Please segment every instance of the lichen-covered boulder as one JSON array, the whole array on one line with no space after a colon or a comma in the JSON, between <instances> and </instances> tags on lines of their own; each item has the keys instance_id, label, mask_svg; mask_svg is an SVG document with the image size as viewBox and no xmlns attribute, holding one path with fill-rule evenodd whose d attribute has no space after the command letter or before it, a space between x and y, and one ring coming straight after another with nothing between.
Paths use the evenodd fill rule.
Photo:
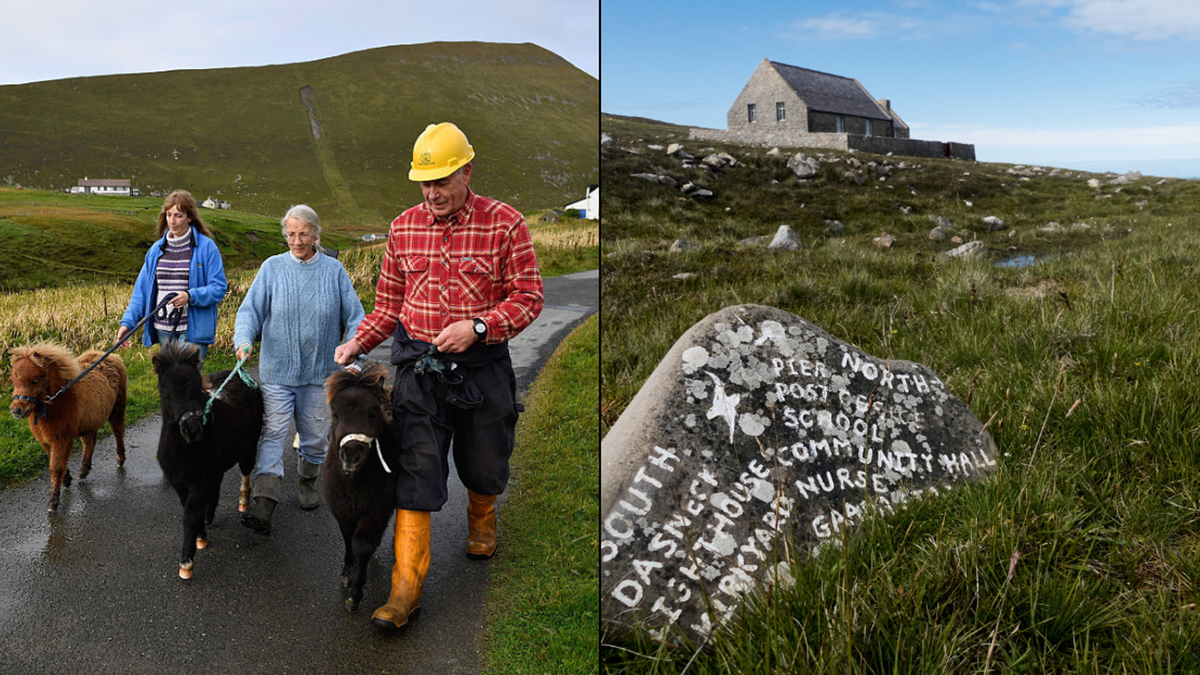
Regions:
<instances>
[{"instance_id":1,"label":"lichen-covered boulder","mask_svg":"<svg viewBox=\"0 0 1200 675\"><path fill-rule=\"evenodd\" d=\"M788 583L790 559L820 551L873 509L888 511L986 475L997 467L995 443L982 424L929 368L915 363L874 358L799 317L765 306L745 305L723 309L692 327L673 347L601 443L601 594L603 630L613 638L641 626L658 639L701 641L736 611L747 593L773 583Z\"/></svg>"}]
</instances>

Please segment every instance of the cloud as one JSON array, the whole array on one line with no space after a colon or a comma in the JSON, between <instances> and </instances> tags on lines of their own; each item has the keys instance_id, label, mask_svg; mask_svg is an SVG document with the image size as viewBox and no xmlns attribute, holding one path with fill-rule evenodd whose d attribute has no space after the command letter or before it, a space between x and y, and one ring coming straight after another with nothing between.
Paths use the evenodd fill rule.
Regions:
<instances>
[{"instance_id":1,"label":"cloud","mask_svg":"<svg viewBox=\"0 0 1200 675\"><path fill-rule=\"evenodd\" d=\"M887 24L882 13L863 13L853 16L844 16L842 12L835 12L826 16L795 21L788 26L788 36L803 40L873 39L882 34Z\"/></svg>"},{"instance_id":2,"label":"cloud","mask_svg":"<svg viewBox=\"0 0 1200 675\"><path fill-rule=\"evenodd\" d=\"M1149 93L1141 97L1128 100L1133 104L1141 107L1171 109L1193 109L1200 108L1200 78L1189 83Z\"/></svg>"},{"instance_id":3,"label":"cloud","mask_svg":"<svg viewBox=\"0 0 1200 675\"><path fill-rule=\"evenodd\" d=\"M1141 40L1156 41L1177 38L1191 40L1200 39L1200 4L1192 0L1023 0L1020 5L1032 7L1066 8L1066 14L1063 20L1066 25L1080 30L1126 36Z\"/></svg>"}]
</instances>

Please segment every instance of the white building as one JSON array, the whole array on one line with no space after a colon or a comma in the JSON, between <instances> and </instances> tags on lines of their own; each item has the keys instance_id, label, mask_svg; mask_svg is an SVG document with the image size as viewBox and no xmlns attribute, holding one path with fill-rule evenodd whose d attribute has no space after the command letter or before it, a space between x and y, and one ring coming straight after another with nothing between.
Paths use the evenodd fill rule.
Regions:
<instances>
[{"instance_id":1,"label":"white building","mask_svg":"<svg viewBox=\"0 0 1200 675\"><path fill-rule=\"evenodd\" d=\"M71 187L70 192L74 194L91 194L113 196L131 196L131 181L127 179L90 179L86 177L77 181L77 186Z\"/></svg>"},{"instance_id":2,"label":"white building","mask_svg":"<svg viewBox=\"0 0 1200 675\"><path fill-rule=\"evenodd\" d=\"M231 206L230 202L222 200L216 199L210 196L198 205L202 207L212 209L230 209Z\"/></svg>"},{"instance_id":3,"label":"white building","mask_svg":"<svg viewBox=\"0 0 1200 675\"><path fill-rule=\"evenodd\" d=\"M576 209L584 213L584 218L592 220L598 220L600 207L600 186L596 185L588 186L585 198L564 207L564 209Z\"/></svg>"}]
</instances>

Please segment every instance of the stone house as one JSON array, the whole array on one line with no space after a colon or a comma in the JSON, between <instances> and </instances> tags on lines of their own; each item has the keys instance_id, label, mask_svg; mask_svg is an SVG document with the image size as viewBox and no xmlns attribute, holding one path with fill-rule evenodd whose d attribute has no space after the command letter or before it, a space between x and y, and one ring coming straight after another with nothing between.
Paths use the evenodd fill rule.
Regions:
<instances>
[{"instance_id":1,"label":"stone house","mask_svg":"<svg viewBox=\"0 0 1200 675\"><path fill-rule=\"evenodd\" d=\"M912 139L908 125L892 110L889 99L876 99L855 79L774 62L764 58L728 111L726 129L690 128L688 139L795 148L814 148L927 157L947 157L970 161L975 161L974 145L965 143Z\"/></svg>"},{"instance_id":2,"label":"stone house","mask_svg":"<svg viewBox=\"0 0 1200 675\"><path fill-rule=\"evenodd\" d=\"M131 181L127 179L90 179L85 177L77 181L77 185L70 188L69 192L73 194L89 194L115 196L137 196L136 191L131 189Z\"/></svg>"},{"instance_id":3,"label":"stone house","mask_svg":"<svg viewBox=\"0 0 1200 675\"><path fill-rule=\"evenodd\" d=\"M855 79L775 62L764 58L727 113L727 127L730 131L741 130L749 132L768 127L775 131L807 133L844 133L895 138L909 138L909 127L892 111L888 99L876 99Z\"/></svg>"}]
</instances>

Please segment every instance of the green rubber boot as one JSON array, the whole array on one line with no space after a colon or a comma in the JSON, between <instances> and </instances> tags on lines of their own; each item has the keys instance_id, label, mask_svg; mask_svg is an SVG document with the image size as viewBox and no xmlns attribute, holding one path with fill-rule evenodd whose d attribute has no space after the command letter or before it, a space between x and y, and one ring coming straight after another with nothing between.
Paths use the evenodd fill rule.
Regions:
<instances>
[{"instance_id":1,"label":"green rubber boot","mask_svg":"<svg viewBox=\"0 0 1200 675\"><path fill-rule=\"evenodd\" d=\"M297 465L299 480L298 494L300 508L310 511L320 505L320 493L316 485L317 479L321 471L321 465L310 463L301 458L297 458Z\"/></svg>"}]
</instances>

